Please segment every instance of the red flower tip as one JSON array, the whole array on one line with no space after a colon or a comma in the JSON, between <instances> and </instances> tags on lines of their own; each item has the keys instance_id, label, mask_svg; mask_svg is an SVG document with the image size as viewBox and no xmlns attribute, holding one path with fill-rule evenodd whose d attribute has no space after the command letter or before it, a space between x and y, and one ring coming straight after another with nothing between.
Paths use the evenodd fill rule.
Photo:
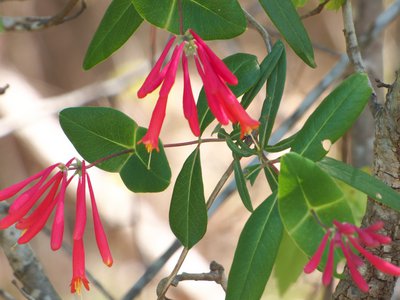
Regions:
<instances>
[{"instance_id":1,"label":"red flower tip","mask_svg":"<svg viewBox=\"0 0 400 300\"><path fill-rule=\"evenodd\" d=\"M163 81L167 71L169 67L168 63L161 72L162 65L164 62L166 57L172 46L172 45L176 38L174 35L168 42L161 55L145 80L143 84L137 93L138 98L144 98L148 94L155 90Z\"/></svg>"},{"instance_id":2,"label":"red flower tip","mask_svg":"<svg viewBox=\"0 0 400 300\"><path fill-rule=\"evenodd\" d=\"M323 253L327 243L329 237L331 233L330 231L327 231L324 236L320 244L317 249L317 250L310 260L306 265L304 268L304 272L307 274L312 273L318 266L322 257Z\"/></svg>"},{"instance_id":3,"label":"red flower tip","mask_svg":"<svg viewBox=\"0 0 400 300\"><path fill-rule=\"evenodd\" d=\"M73 245L73 253L72 257L73 261L73 276L71 282L71 292L74 293L80 294L82 285L89 291L89 282L86 277L85 270L85 257L83 239L78 240L74 240Z\"/></svg>"},{"instance_id":4,"label":"red flower tip","mask_svg":"<svg viewBox=\"0 0 400 300\"><path fill-rule=\"evenodd\" d=\"M364 264L360 257L352 251L356 250L378 270L384 273L394 276L400 276L400 268L366 250L363 246L378 246L389 243L390 238L375 232L379 230L384 226L383 222L378 222L366 228L360 228L352 224L339 222L335 220L333 222L336 230L329 230L324 236L317 250L304 269L304 273L309 273L315 270L319 263L325 248L331 232L335 232L331 239L328 256L322 279L324 285L328 285L331 280L333 272L333 250L335 245L339 245L345 257L350 274L354 281L361 291L368 292L369 288L368 284L357 269Z\"/></svg>"}]
</instances>

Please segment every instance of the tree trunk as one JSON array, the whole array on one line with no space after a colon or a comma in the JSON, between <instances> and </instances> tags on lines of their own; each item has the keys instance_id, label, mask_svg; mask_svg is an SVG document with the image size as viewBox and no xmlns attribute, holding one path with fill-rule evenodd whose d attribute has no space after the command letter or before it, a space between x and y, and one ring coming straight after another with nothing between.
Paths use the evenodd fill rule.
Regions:
<instances>
[{"instance_id":1,"label":"tree trunk","mask_svg":"<svg viewBox=\"0 0 400 300\"><path fill-rule=\"evenodd\" d=\"M374 152L374 175L396 191L400 191L400 182L399 178L400 174L400 77L397 73L395 81L388 91L385 105L376 117ZM348 273L347 266L345 271L346 279L341 280L335 291L333 299L391 299L396 281L395 277L383 274L364 261L366 266L361 269L362 276L364 276L370 287L368 294L363 293L359 290L351 279ZM380 220L384 221L385 226L381 233L392 237L392 243L383 247L373 249L369 249L370 252L396 265L400 265L400 214L369 199L366 214L363 219L362 223L362 227L366 227Z\"/></svg>"}]
</instances>

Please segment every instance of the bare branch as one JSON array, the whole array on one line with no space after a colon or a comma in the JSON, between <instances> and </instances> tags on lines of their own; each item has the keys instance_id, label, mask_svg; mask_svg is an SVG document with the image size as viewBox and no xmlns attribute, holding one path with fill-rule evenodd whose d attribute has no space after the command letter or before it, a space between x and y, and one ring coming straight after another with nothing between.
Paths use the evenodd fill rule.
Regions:
<instances>
[{"instance_id":1,"label":"bare branch","mask_svg":"<svg viewBox=\"0 0 400 300\"><path fill-rule=\"evenodd\" d=\"M259 32L266 46L268 52L271 52L272 46L272 42L269 34L266 28L259 23L250 13L243 9L243 11L249 23L250 24Z\"/></svg>"},{"instance_id":2,"label":"bare branch","mask_svg":"<svg viewBox=\"0 0 400 300\"><path fill-rule=\"evenodd\" d=\"M176 287L181 281L185 281L189 280L194 281L213 281L220 285L224 289L225 293L227 289L227 279L225 275L225 271L222 265L214 261L212 261L210 265L210 272L206 273L183 273L179 275L176 276L172 282L172 285Z\"/></svg>"},{"instance_id":3,"label":"bare branch","mask_svg":"<svg viewBox=\"0 0 400 300\"><path fill-rule=\"evenodd\" d=\"M346 0L342 7L344 27L344 33L346 41L347 54L348 54L350 61L354 68L358 72L366 72L365 65L361 55L355 30L352 9L351 1ZM376 93L373 86L371 82L368 77L368 83L372 90L373 91L369 102L369 107L375 119L377 114L381 108L379 102L378 104Z\"/></svg>"},{"instance_id":4,"label":"bare branch","mask_svg":"<svg viewBox=\"0 0 400 300\"><path fill-rule=\"evenodd\" d=\"M36 16L18 17L2 16L0 19L1 22L5 31L32 31L41 30L53 26L61 24L74 19L81 15L86 8L85 0L71 0L60 12L53 16L46 17ZM69 14L79 1L82 4L79 10L73 15L69 15Z\"/></svg>"},{"instance_id":5,"label":"bare branch","mask_svg":"<svg viewBox=\"0 0 400 300\"><path fill-rule=\"evenodd\" d=\"M0 246L2 247L16 278L20 281L23 286L23 289L25 293L37 299L52 299L56 300L61 299L44 273L42 268L31 248L27 244L17 245L17 241L20 235L19 231L13 227L0 231ZM0 203L0 217L4 217L7 213L8 207L5 203Z\"/></svg>"},{"instance_id":6,"label":"bare branch","mask_svg":"<svg viewBox=\"0 0 400 300\"><path fill-rule=\"evenodd\" d=\"M9 84L4 85L6 86L0 87L0 95L1 95L5 94L6 90L10 87Z\"/></svg>"},{"instance_id":7,"label":"bare branch","mask_svg":"<svg viewBox=\"0 0 400 300\"><path fill-rule=\"evenodd\" d=\"M330 0L325 0L325 1L319 4L316 8L305 14L301 16L301 19L309 18L310 17L318 14L321 13L325 6Z\"/></svg>"},{"instance_id":8,"label":"bare branch","mask_svg":"<svg viewBox=\"0 0 400 300\"><path fill-rule=\"evenodd\" d=\"M14 297L5 291L0 289L0 299L7 300L17 300Z\"/></svg>"}]
</instances>

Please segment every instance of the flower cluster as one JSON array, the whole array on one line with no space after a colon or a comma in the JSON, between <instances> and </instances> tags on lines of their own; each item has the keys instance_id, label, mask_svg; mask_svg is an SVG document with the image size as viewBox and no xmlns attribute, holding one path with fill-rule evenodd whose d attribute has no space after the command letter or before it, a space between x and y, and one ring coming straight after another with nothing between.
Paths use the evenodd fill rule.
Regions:
<instances>
[{"instance_id":1,"label":"flower cluster","mask_svg":"<svg viewBox=\"0 0 400 300\"><path fill-rule=\"evenodd\" d=\"M374 255L364 248L368 247L372 248L391 243L391 238L387 236L377 233L385 225L381 221L365 228L360 228L352 224L333 221L334 227L327 230L317 250L305 267L303 271L307 274L313 272L318 266L330 237L328 255L323 274L322 281L324 285L328 285L332 279L334 263L334 250L336 247L340 248L346 260L350 274L354 281L361 291L368 292L369 288L368 284L362 276L358 269L364 264L362 259L353 251L356 250L379 271L394 276L400 276L400 268Z\"/></svg>"},{"instance_id":2,"label":"flower cluster","mask_svg":"<svg viewBox=\"0 0 400 300\"><path fill-rule=\"evenodd\" d=\"M89 291L89 283L86 277L85 270L85 256L83 240L87 216L86 215L86 187L88 187L91 201L96 242L104 263L108 266L112 265L113 261L107 240L99 215L91 182L87 170L85 162L73 158L65 164L57 163L22 181L0 191L0 201L5 200L17 195L14 201L9 208L8 215L0 220L0 229L5 229L16 223L16 228L22 230L22 233L18 240L18 244L23 244L28 242L44 227L52 212L55 210L51 233L51 248L55 251L59 249L62 245L64 229L64 205L66 190L74 177L78 175L79 179L77 190L76 213L75 225L73 235L73 274L71 282L71 292L75 292L80 293L82 284ZM68 171L74 171L73 175L68 178ZM53 171L58 169L57 173L52 175Z\"/></svg>"},{"instance_id":3,"label":"flower cluster","mask_svg":"<svg viewBox=\"0 0 400 300\"><path fill-rule=\"evenodd\" d=\"M259 122L251 118L244 109L226 84L235 85L239 82L236 77L227 67L224 63L206 44L193 30L189 30L187 34L179 38L180 40L174 49L170 60L163 66L164 62L176 39L176 36L171 38L151 71L138 91L137 95L140 99L152 92L161 85L159 93L159 97L152 115L148 131L139 143L144 143L149 153L154 149L158 150L158 139L165 116L168 96L174 83L180 58L182 63L184 81L183 102L184 117L188 120L191 130L195 136L200 136L200 130L196 106L192 90L188 68L188 56L193 55L198 72L203 82L205 93L210 110L216 118L221 124L226 125L230 122L240 124L242 137L250 132L259 126Z\"/></svg>"}]
</instances>

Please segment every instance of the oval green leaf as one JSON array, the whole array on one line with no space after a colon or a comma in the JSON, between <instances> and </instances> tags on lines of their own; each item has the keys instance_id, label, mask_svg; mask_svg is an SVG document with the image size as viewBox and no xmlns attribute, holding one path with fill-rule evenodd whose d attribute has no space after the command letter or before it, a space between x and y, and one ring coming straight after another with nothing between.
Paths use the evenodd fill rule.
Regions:
<instances>
[{"instance_id":1,"label":"oval green leaf","mask_svg":"<svg viewBox=\"0 0 400 300\"><path fill-rule=\"evenodd\" d=\"M360 114L370 98L372 91L368 84L367 74L357 73L352 75L345 80L333 91L328 95L311 115L305 123L302 129L297 133L296 138L292 144L291 150L315 161L319 160L328 153L330 145L336 142L351 126Z\"/></svg>"},{"instance_id":2,"label":"oval green leaf","mask_svg":"<svg viewBox=\"0 0 400 300\"><path fill-rule=\"evenodd\" d=\"M244 32L247 26L246 20L242 10L237 0L180 0L182 10L180 14L179 9L179 0L131 0L139 14L148 22L158 27L163 28L175 34L180 34L180 16L182 16L182 29L185 31L190 28L197 32L204 40L219 39L226 39L234 37Z\"/></svg>"},{"instance_id":3,"label":"oval green leaf","mask_svg":"<svg viewBox=\"0 0 400 300\"><path fill-rule=\"evenodd\" d=\"M170 206L169 219L171 229L175 235L184 246L189 249L195 245L205 234L207 227L207 209L204 194L200 157L200 149L196 148L186 160L178 176L174 187Z\"/></svg>"},{"instance_id":4,"label":"oval green leaf","mask_svg":"<svg viewBox=\"0 0 400 300\"><path fill-rule=\"evenodd\" d=\"M149 164L149 155L142 144L136 144L144 134L145 129L140 127L130 118L121 112L108 107L79 107L77 108L67 108L60 112L59 119L62 129L80 155L86 160L91 163L117 153L124 153L96 165L99 168L109 172L118 172L127 187L134 192L158 192L163 190L170 184L171 173L167 158L161 144L159 145L160 152L153 152L151 158L151 163ZM150 165L149 169L146 167Z\"/></svg>"},{"instance_id":5,"label":"oval green leaf","mask_svg":"<svg viewBox=\"0 0 400 300\"><path fill-rule=\"evenodd\" d=\"M238 244L235 253L231 269L229 273L226 300L259 300L261 297L272 270L279 247L283 231L283 227L277 207L277 199L276 192L269 197L255 210L246 223L240 236Z\"/></svg>"},{"instance_id":6,"label":"oval green leaf","mask_svg":"<svg viewBox=\"0 0 400 300\"><path fill-rule=\"evenodd\" d=\"M132 4L131 0L113 0L105 13L87 50L82 67L87 70L109 57L123 45L142 23L143 19L137 12L135 8Z\"/></svg>"},{"instance_id":7,"label":"oval green leaf","mask_svg":"<svg viewBox=\"0 0 400 300\"><path fill-rule=\"evenodd\" d=\"M300 249L309 256L312 256L317 248L325 232L322 226L318 224L312 212L316 215L323 224L330 227L333 220L344 222L354 223L352 212L342 192L331 177L318 167L316 163L295 153L288 153L281 158L281 167L279 177L279 186L278 191L279 205L279 209L283 222L288 233Z\"/></svg>"},{"instance_id":8,"label":"oval green leaf","mask_svg":"<svg viewBox=\"0 0 400 300\"><path fill-rule=\"evenodd\" d=\"M315 68L316 66L314 59L314 53L310 39L291 0L258 0L261 4L271 20L296 54L307 64L311 67Z\"/></svg>"},{"instance_id":9,"label":"oval green leaf","mask_svg":"<svg viewBox=\"0 0 400 300\"><path fill-rule=\"evenodd\" d=\"M253 55L243 53L239 53L227 57L223 60L229 69L235 74L238 79L238 85L229 87L237 98L250 89L257 81L259 77L260 73L260 67L257 60L257 57ZM202 133L207 127L215 118L212 114L208 106L207 101L205 94L204 89L202 89L199 95L197 105L199 120L199 124Z\"/></svg>"}]
</instances>

